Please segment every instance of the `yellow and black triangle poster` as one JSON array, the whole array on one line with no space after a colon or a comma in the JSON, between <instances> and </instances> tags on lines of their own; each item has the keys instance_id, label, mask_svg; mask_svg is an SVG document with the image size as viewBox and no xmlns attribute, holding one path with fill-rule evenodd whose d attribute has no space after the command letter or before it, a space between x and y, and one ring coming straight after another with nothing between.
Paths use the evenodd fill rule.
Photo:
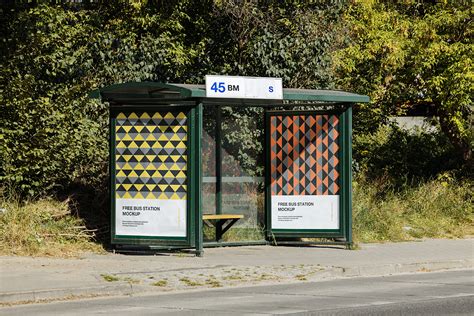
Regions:
<instances>
[{"instance_id":1,"label":"yellow and black triangle poster","mask_svg":"<svg viewBox=\"0 0 474 316\"><path fill-rule=\"evenodd\" d=\"M164 111L160 112L142 112L118 113L115 122L115 234L117 235L179 237L186 237L187 166L187 144L188 136L187 117L186 113L179 111Z\"/></svg>"}]
</instances>

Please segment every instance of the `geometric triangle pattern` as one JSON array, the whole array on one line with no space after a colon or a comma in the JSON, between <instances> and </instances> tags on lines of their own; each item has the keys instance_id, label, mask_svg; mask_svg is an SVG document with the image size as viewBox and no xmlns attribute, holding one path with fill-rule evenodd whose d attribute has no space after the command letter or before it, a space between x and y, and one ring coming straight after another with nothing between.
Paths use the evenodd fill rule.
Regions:
<instances>
[{"instance_id":1,"label":"geometric triangle pattern","mask_svg":"<svg viewBox=\"0 0 474 316\"><path fill-rule=\"evenodd\" d=\"M115 133L115 190L116 198L141 199L186 200L187 186L187 117L185 113L179 111L151 112L119 113L116 118Z\"/></svg>"},{"instance_id":2,"label":"geometric triangle pattern","mask_svg":"<svg viewBox=\"0 0 474 316\"><path fill-rule=\"evenodd\" d=\"M303 115L274 115L270 117L270 129L271 195L336 195L339 191L339 152L339 119L337 115L316 115L307 114Z\"/></svg>"}]
</instances>

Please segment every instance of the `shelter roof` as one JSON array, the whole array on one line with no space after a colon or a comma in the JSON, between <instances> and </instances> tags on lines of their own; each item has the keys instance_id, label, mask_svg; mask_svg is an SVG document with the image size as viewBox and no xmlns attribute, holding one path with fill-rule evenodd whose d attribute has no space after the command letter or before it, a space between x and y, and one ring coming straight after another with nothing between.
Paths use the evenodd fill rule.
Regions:
<instances>
[{"instance_id":1,"label":"shelter roof","mask_svg":"<svg viewBox=\"0 0 474 316\"><path fill-rule=\"evenodd\" d=\"M89 95L94 98L101 98L105 101L116 101L121 102L145 100L149 102L154 100L167 99L189 100L196 99L204 99L209 100L215 98L206 98L206 94L205 85L165 83L157 82L130 82L111 85L94 91ZM370 101L368 96L337 90L290 89L283 88L283 101L314 101L344 103L365 103ZM267 100L274 104L275 100ZM265 103L266 100L258 100Z\"/></svg>"}]
</instances>

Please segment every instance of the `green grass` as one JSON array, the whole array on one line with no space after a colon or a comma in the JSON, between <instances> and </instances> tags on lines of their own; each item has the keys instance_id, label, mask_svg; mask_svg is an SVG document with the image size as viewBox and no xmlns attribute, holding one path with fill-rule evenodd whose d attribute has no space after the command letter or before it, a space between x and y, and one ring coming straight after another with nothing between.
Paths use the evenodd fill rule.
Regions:
<instances>
[{"instance_id":1,"label":"green grass","mask_svg":"<svg viewBox=\"0 0 474 316\"><path fill-rule=\"evenodd\" d=\"M441 180L432 180L415 187L407 187L397 191L392 189L385 192L380 189L384 183L365 182L355 183L354 188L353 211L353 228L355 240L359 242L399 241L423 238L459 238L473 234L474 194L473 183Z\"/></svg>"},{"instance_id":2,"label":"green grass","mask_svg":"<svg viewBox=\"0 0 474 316\"><path fill-rule=\"evenodd\" d=\"M95 242L93 232L86 229L83 220L72 214L67 200L62 202L52 199L42 199L35 201L30 201L24 202L0 200L0 208L4 210L0 215L0 255L54 256L59 257L75 256L86 251L103 252L103 248Z\"/></svg>"}]
</instances>

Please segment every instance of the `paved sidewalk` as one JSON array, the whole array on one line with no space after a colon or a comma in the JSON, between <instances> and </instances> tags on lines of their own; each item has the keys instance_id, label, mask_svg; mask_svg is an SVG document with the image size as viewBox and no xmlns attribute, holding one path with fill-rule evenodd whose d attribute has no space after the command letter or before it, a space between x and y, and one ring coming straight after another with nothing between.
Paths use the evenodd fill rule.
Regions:
<instances>
[{"instance_id":1,"label":"paved sidewalk","mask_svg":"<svg viewBox=\"0 0 474 316\"><path fill-rule=\"evenodd\" d=\"M206 249L203 259L181 253L157 255L133 255L111 254L102 255L88 254L76 259L28 258L30 257L0 257L0 304L43 301L83 297L114 295L128 295L151 292L164 292L188 290L216 287L241 286L312 281L331 278L339 278L359 276L372 276L435 271L449 269L472 269L474 261L474 239L462 239L458 240L428 240L417 242L412 242L377 244L362 244L361 249L352 251L334 247L282 247L262 246L215 248Z\"/></svg>"}]
</instances>

